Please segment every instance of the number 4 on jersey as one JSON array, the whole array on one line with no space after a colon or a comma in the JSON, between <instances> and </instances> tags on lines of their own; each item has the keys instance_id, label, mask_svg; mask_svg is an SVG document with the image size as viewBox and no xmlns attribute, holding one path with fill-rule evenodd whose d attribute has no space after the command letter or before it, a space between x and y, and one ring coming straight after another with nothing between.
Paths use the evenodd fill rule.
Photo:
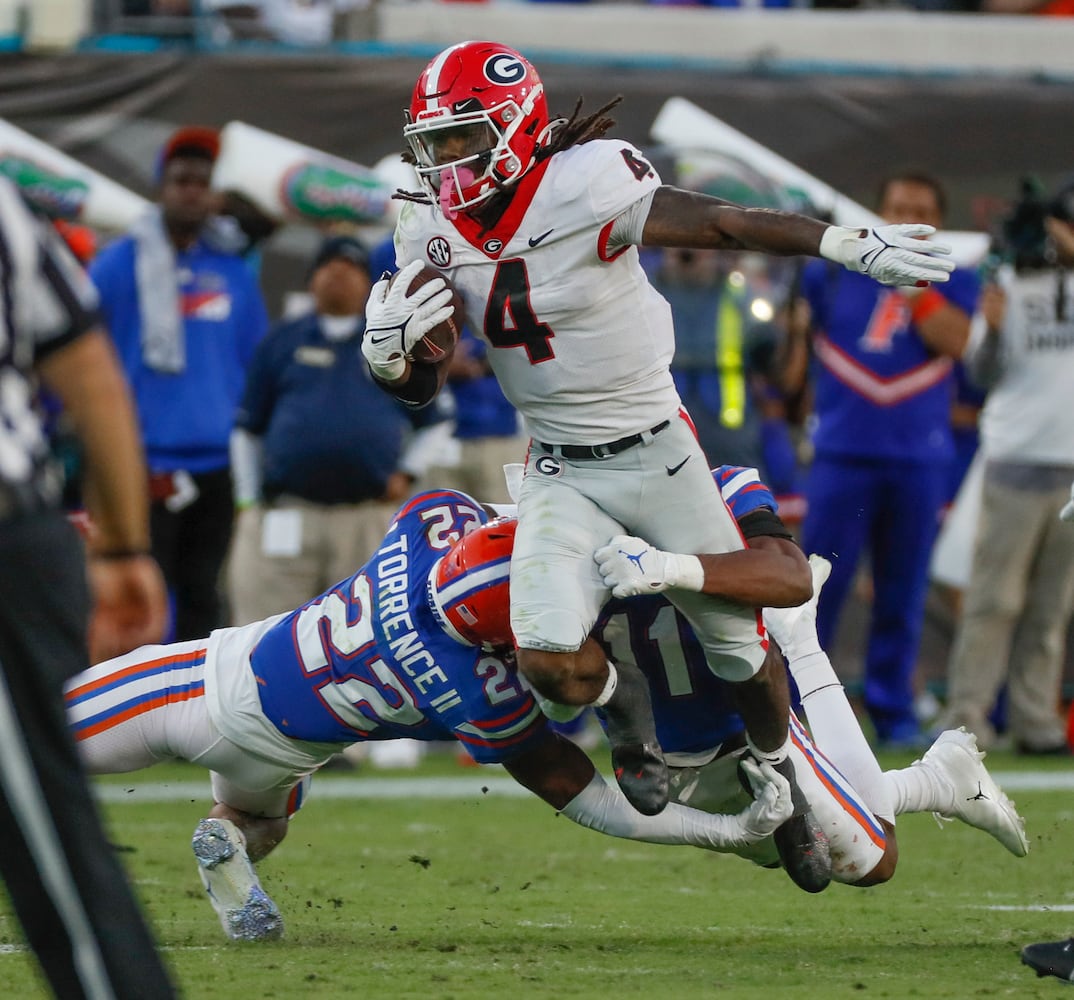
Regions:
<instances>
[{"instance_id":1,"label":"number 4 on jersey","mask_svg":"<svg viewBox=\"0 0 1074 1000\"><path fill-rule=\"evenodd\" d=\"M552 359L555 353L550 342L554 335L550 327L537 319L530 301L530 284L525 261L517 258L502 261L498 264L490 294L484 327L485 334L492 345L499 348L525 347L531 365ZM647 161L636 156L630 149L625 148L620 151L627 167L638 181L653 175L652 167Z\"/></svg>"},{"instance_id":2,"label":"number 4 on jersey","mask_svg":"<svg viewBox=\"0 0 1074 1000\"><path fill-rule=\"evenodd\" d=\"M623 148L620 152L628 168L634 176L636 180L640 181L653 175L652 167L647 161L638 157L628 148Z\"/></svg>"},{"instance_id":3,"label":"number 4 on jersey","mask_svg":"<svg viewBox=\"0 0 1074 1000\"><path fill-rule=\"evenodd\" d=\"M521 259L503 260L498 264L490 294L484 329L489 342L496 348L525 347L531 365L552 359L556 355L550 343L554 334L550 327L537 319L530 302L530 287L526 263Z\"/></svg>"}]
</instances>

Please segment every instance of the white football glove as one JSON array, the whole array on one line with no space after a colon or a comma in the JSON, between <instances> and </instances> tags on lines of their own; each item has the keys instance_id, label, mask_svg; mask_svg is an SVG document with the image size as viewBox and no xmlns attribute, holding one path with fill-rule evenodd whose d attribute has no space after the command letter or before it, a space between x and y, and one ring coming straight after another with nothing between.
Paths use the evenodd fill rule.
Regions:
<instances>
[{"instance_id":1,"label":"white football glove","mask_svg":"<svg viewBox=\"0 0 1074 1000\"><path fill-rule=\"evenodd\" d=\"M362 352L375 376L384 381L395 381L404 375L409 354L415 344L436 326L453 315L452 294L443 279L435 279L427 282L408 296L407 291L413 279L423 267L422 261L416 260L404 267L389 288L389 279L383 278L373 285L366 307L366 329L362 342Z\"/></svg>"},{"instance_id":2,"label":"white football glove","mask_svg":"<svg viewBox=\"0 0 1074 1000\"><path fill-rule=\"evenodd\" d=\"M813 584L813 597L803 604L792 608L764 608L762 612L763 621L767 631L776 641L789 661L822 651L816 629L816 610L821 590L831 571L831 563L825 558L813 553L809 558Z\"/></svg>"},{"instance_id":3,"label":"white football glove","mask_svg":"<svg viewBox=\"0 0 1074 1000\"><path fill-rule=\"evenodd\" d=\"M774 833L793 813L792 791L789 781L781 775L767 762L758 763L749 757L744 757L739 763L747 777L755 798L749 807L738 815L747 844L753 844Z\"/></svg>"},{"instance_id":4,"label":"white football glove","mask_svg":"<svg viewBox=\"0 0 1074 1000\"><path fill-rule=\"evenodd\" d=\"M953 261L928 255L951 253L950 246L916 238L934 235L936 228L923 224L897 224L864 229L830 226L823 233L820 244L820 255L847 268L867 275L886 285L914 285L919 281L946 282L955 265Z\"/></svg>"},{"instance_id":5,"label":"white football glove","mask_svg":"<svg viewBox=\"0 0 1074 1000\"><path fill-rule=\"evenodd\" d=\"M617 599L646 594L656 594L673 587L700 592L704 582L704 570L697 556L664 552L633 536L619 535L593 554L605 584Z\"/></svg>"},{"instance_id":6,"label":"white football glove","mask_svg":"<svg viewBox=\"0 0 1074 1000\"><path fill-rule=\"evenodd\" d=\"M1060 520L1070 522L1074 522L1074 484L1071 485L1071 498L1060 511L1059 516Z\"/></svg>"}]
</instances>

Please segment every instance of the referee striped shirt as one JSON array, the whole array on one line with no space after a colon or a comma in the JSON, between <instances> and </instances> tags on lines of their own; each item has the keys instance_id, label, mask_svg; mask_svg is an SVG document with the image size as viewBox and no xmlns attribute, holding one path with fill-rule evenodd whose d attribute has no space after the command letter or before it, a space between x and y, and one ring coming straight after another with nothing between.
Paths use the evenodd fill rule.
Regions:
<instances>
[{"instance_id":1,"label":"referee striped shirt","mask_svg":"<svg viewBox=\"0 0 1074 1000\"><path fill-rule=\"evenodd\" d=\"M36 382L32 369L36 362L93 327L98 322L96 291L53 227L30 211L12 184L0 176L0 521L59 503L61 475L51 461L49 447L35 402Z\"/></svg>"}]
</instances>

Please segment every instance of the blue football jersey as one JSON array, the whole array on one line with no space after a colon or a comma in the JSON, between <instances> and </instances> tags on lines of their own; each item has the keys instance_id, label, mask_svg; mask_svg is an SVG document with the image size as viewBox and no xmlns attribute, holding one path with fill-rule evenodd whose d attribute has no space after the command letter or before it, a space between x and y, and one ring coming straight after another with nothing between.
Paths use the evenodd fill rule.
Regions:
<instances>
[{"instance_id":1,"label":"blue football jersey","mask_svg":"<svg viewBox=\"0 0 1074 1000\"><path fill-rule=\"evenodd\" d=\"M606 605L592 633L612 658L634 663L645 673L649 683L658 739L664 752L690 753L708 751L746 728L733 706L728 684L710 671L701 647L689 623L662 594L624 599L611 599ZM729 509L737 521L764 506L778 513L776 500L755 469L723 465L712 472Z\"/></svg>"},{"instance_id":2,"label":"blue football jersey","mask_svg":"<svg viewBox=\"0 0 1074 1000\"><path fill-rule=\"evenodd\" d=\"M744 517L757 510L766 507L778 514L778 505L771 490L761 479L757 469L738 466L723 465L713 470L713 476L724 500L736 521L741 522Z\"/></svg>"},{"instance_id":3,"label":"blue football jersey","mask_svg":"<svg viewBox=\"0 0 1074 1000\"><path fill-rule=\"evenodd\" d=\"M912 306L900 290L883 286L865 275L846 271L824 260L809 261L802 273L802 294L811 306L815 330L813 375L815 428L812 441L818 455L937 462L950 462L953 452L950 424L953 360L936 354L922 339L912 318ZM975 273L960 268L933 291L972 316L980 289Z\"/></svg>"},{"instance_id":4,"label":"blue football jersey","mask_svg":"<svg viewBox=\"0 0 1074 1000\"><path fill-rule=\"evenodd\" d=\"M410 738L426 741L459 739L477 762L490 763L506 759L545 736L546 722L530 691L522 685L510 661L456 641L438 624L428 601L428 579L435 564L461 536L489 519L479 504L467 495L447 489L420 494L400 508L378 552L355 574L280 620L262 637L250 657L264 713L283 734L307 741L348 743L363 740Z\"/></svg>"}]
</instances>

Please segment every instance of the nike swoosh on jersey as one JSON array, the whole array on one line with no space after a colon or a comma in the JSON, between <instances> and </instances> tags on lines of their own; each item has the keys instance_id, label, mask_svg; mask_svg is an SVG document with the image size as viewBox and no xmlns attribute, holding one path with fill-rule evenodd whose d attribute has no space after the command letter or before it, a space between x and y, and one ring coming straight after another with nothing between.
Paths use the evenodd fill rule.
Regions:
<instances>
[{"instance_id":1,"label":"nike swoosh on jersey","mask_svg":"<svg viewBox=\"0 0 1074 1000\"><path fill-rule=\"evenodd\" d=\"M555 229L551 229L546 232L536 237L529 238L528 244L531 248L535 247L548 237Z\"/></svg>"},{"instance_id":2,"label":"nike swoosh on jersey","mask_svg":"<svg viewBox=\"0 0 1074 1000\"><path fill-rule=\"evenodd\" d=\"M666 471L669 476L674 476L677 472L681 470L689 459L689 455L679 463L673 467L665 467Z\"/></svg>"}]
</instances>

